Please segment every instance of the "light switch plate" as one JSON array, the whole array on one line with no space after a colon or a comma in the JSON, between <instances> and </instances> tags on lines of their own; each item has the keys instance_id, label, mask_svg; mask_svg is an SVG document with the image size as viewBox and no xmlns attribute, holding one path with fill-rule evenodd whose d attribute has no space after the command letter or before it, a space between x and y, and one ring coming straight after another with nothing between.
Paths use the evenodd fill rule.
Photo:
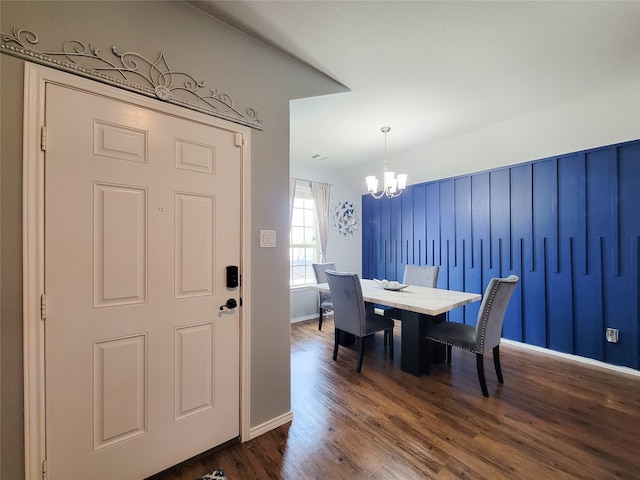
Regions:
<instances>
[{"instance_id":1,"label":"light switch plate","mask_svg":"<svg viewBox=\"0 0 640 480\"><path fill-rule=\"evenodd\" d=\"M276 247L276 230L260 230L260 248L269 248Z\"/></svg>"}]
</instances>

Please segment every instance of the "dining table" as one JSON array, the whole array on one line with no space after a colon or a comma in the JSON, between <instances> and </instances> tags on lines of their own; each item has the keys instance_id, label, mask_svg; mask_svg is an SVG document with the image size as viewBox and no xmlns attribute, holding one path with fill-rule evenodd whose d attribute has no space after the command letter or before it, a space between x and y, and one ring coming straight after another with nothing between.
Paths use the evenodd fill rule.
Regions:
<instances>
[{"instance_id":1,"label":"dining table","mask_svg":"<svg viewBox=\"0 0 640 480\"><path fill-rule=\"evenodd\" d=\"M456 308L481 300L481 294L444 289L409 285L399 290L383 287L379 281L368 279L360 279L361 287L364 301L374 307L390 307L394 309L392 318L400 321L401 327L401 369L416 376L427 372L427 365L426 330L432 325L446 321L446 313ZM330 289L328 283L310 285L310 289L330 293ZM444 349L434 349L433 363L444 361Z\"/></svg>"}]
</instances>

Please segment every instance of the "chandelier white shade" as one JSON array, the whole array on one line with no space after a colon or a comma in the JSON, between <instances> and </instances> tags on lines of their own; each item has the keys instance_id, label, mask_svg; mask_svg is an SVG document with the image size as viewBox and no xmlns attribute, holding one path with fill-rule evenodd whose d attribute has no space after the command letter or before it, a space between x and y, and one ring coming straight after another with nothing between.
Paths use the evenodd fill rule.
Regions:
<instances>
[{"instance_id":1,"label":"chandelier white shade","mask_svg":"<svg viewBox=\"0 0 640 480\"><path fill-rule=\"evenodd\" d=\"M387 197L392 198L399 196L406 187L407 178L407 174L399 174L396 176L394 171L389 171L388 164L387 141L387 134L390 130L390 127L381 127L381 132L383 132L385 137L385 144L383 162L383 189L378 192L378 178L374 176L367 176L366 179L368 191L375 199L379 199L386 195Z\"/></svg>"}]
</instances>

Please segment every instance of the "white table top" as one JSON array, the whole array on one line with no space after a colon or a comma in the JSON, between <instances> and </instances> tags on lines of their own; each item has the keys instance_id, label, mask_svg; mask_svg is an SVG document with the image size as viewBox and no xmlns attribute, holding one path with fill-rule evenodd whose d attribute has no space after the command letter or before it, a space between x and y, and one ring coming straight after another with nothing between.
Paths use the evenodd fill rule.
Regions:
<instances>
[{"instance_id":1,"label":"white table top","mask_svg":"<svg viewBox=\"0 0 640 480\"><path fill-rule=\"evenodd\" d=\"M372 280L360 279L364 301L434 316L482 299L480 294L433 288L416 286L411 285L400 291L385 290ZM326 292L331 292L327 283L310 285L310 289Z\"/></svg>"}]
</instances>

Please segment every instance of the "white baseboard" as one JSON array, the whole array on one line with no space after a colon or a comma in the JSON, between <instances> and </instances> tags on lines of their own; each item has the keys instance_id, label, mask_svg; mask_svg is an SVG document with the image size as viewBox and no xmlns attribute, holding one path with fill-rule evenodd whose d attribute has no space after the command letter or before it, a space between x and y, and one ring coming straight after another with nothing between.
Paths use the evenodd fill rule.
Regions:
<instances>
[{"instance_id":1,"label":"white baseboard","mask_svg":"<svg viewBox=\"0 0 640 480\"><path fill-rule=\"evenodd\" d=\"M600 368L630 375L640 377L640 371L627 367L614 365L589 358L571 354L556 351L546 348L531 345L511 340L503 339L502 338L501 343L525 350L535 351L540 353L554 356L576 362L581 363Z\"/></svg>"},{"instance_id":2,"label":"white baseboard","mask_svg":"<svg viewBox=\"0 0 640 480\"><path fill-rule=\"evenodd\" d=\"M319 317L317 313L314 314L300 317L290 318L290 323L296 323L305 321L310 320L319 319Z\"/></svg>"},{"instance_id":3,"label":"white baseboard","mask_svg":"<svg viewBox=\"0 0 640 480\"><path fill-rule=\"evenodd\" d=\"M258 426L250 428L249 440L253 439L259 436L283 425L292 421L293 419L293 412L289 410L289 412L274 418Z\"/></svg>"}]
</instances>

